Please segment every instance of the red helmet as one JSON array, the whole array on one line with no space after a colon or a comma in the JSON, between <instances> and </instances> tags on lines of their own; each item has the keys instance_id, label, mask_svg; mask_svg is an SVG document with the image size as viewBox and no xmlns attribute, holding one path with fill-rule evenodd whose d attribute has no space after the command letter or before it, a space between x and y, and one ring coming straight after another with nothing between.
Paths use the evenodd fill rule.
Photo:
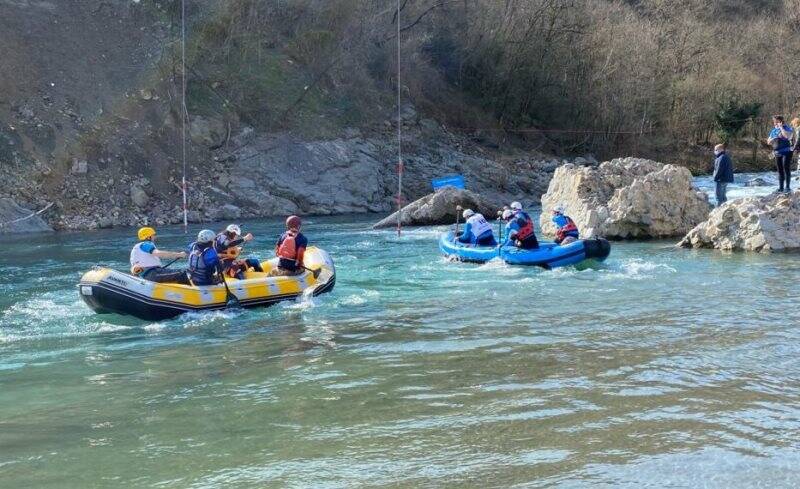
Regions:
<instances>
[{"instance_id":1,"label":"red helmet","mask_svg":"<svg viewBox=\"0 0 800 489\"><path fill-rule=\"evenodd\" d=\"M286 220L286 228L289 229L300 229L302 223L300 217L299 217L295 215L291 215L293 216L289 216Z\"/></svg>"}]
</instances>

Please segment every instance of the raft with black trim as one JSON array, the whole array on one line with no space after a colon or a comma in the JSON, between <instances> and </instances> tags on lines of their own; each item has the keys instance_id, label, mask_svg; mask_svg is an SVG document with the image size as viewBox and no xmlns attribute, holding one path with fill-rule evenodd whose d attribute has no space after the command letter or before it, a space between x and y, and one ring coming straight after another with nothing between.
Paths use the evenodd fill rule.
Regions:
<instances>
[{"instance_id":1,"label":"raft with black trim","mask_svg":"<svg viewBox=\"0 0 800 489\"><path fill-rule=\"evenodd\" d=\"M484 263L498 257L510 265L539 266L545 268L554 268L578 264L586 260L604 261L610 253L610 243L606 240L601 238L581 240L565 245L560 245L550 242L541 242L539 249L527 250L512 246L494 247L487 247L473 246L454 241L452 233L446 233L439 239L439 247L443 254L449 258L461 261L477 263Z\"/></svg>"},{"instance_id":2,"label":"raft with black trim","mask_svg":"<svg viewBox=\"0 0 800 489\"><path fill-rule=\"evenodd\" d=\"M79 294L86 304L99 314L113 313L134 316L143 320L154 321L172 318L186 312L195 311L220 310L226 308L226 290L223 284L208 286L193 286L152 282L105 267L96 267L82 276L78 286ZM281 301L292 300L303 294L317 295L331 291L334 287L336 274L333 262L328 253L316 247L309 247L304 254L304 265L312 271L321 270L317 278L309 271L295 276L268 277L268 272L277 266L277 259L260 262L264 272L247 271L243 280L226 278L229 289L238 299L241 306L247 308L268 306Z\"/></svg>"}]
</instances>

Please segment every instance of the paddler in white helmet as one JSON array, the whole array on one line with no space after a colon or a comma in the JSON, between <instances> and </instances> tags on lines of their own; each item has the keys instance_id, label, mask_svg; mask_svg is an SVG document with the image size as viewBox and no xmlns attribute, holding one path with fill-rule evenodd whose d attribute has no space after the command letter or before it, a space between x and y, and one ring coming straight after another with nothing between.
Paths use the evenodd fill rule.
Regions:
<instances>
[{"instance_id":1,"label":"paddler in white helmet","mask_svg":"<svg viewBox=\"0 0 800 489\"><path fill-rule=\"evenodd\" d=\"M564 245L572 243L579 239L579 231L577 226L571 218L565 214L566 210L564 204L557 204L552 210L552 221L556 227L556 235L555 244Z\"/></svg>"},{"instance_id":2,"label":"paddler in white helmet","mask_svg":"<svg viewBox=\"0 0 800 489\"><path fill-rule=\"evenodd\" d=\"M214 243L215 250L220 257L224 272L232 276L240 279L244 279L244 273L248 268L252 268L257 272L263 272L259 260L252 258L241 260L237 259L240 251L240 246L255 239L250 232L243 236L240 226L236 224L230 224L221 232L217 234Z\"/></svg>"},{"instance_id":3,"label":"paddler in white helmet","mask_svg":"<svg viewBox=\"0 0 800 489\"><path fill-rule=\"evenodd\" d=\"M529 215L524 211L520 202L511 202L510 209L512 213L507 226L507 241L503 245L513 245L523 249L537 249L539 246L538 241L535 235L533 221Z\"/></svg>"},{"instance_id":4,"label":"paddler in white helmet","mask_svg":"<svg viewBox=\"0 0 800 489\"><path fill-rule=\"evenodd\" d=\"M493 247L497 245L493 234L491 225L486 220L482 214L474 212L472 209L465 209L462 215L465 220L465 224L463 232L457 239L458 242L479 246Z\"/></svg>"}]
</instances>

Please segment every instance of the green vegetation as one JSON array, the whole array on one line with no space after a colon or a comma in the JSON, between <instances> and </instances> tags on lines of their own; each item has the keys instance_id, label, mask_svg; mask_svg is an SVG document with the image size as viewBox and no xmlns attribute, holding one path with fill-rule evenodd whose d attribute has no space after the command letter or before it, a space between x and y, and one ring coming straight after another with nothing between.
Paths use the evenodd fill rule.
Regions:
<instances>
[{"instance_id":1,"label":"green vegetation","mask_svg":"<svg viewBox=\"0 0 800 489\"><path fill-rule=\"evenodd\" d=\"M529 140L557 151L590 151L602 156L634 153L657 157L686 147L739 138L747 121L753 121L749 137L760 138L768 123L761 114L781 113L792 115L796 108L800 44L800 7L795 0L736 0L723 3L697 0L401 0L403 91L405 98L452 127L493 134L496 139ZM332 134L345 125L367 126L390 117L396 80L396 18L393 0L230 0L194 13L190 31L191 47L190 100L192 111L228 113L263 129ZM150 0L172 13L176 2Z\"/></svg>"},{"instance_id":2,"label":"green vegetation","mask_svg":"<svg viewBox=\"0 0 800 489\"><path fill-rule=\"evenodd\" d=\"M752 123L760 115L761 103L743 102L732 96L721 103L719 110L715 116L715 120L717 129L717 134L722 142L728 143L737 138L748 123Z\"/></svg>"}]
</instances>

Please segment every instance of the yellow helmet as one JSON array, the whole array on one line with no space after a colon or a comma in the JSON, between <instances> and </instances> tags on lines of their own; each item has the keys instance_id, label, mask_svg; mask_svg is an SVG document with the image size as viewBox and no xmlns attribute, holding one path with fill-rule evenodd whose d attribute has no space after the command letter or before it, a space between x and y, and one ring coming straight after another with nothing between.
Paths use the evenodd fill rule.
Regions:
<instances>
[{"instance_id":1,"label":"yellow helmet","mask_svg":"<svg viewBox=\"0 0 800 489\"><path fill-rule=\"evenodd\" d=\"M141 240L145 240L155 235L156 233L155 229L151 227L143 227L138 230L138 239Z\"/></svg>"}]
</instances>

